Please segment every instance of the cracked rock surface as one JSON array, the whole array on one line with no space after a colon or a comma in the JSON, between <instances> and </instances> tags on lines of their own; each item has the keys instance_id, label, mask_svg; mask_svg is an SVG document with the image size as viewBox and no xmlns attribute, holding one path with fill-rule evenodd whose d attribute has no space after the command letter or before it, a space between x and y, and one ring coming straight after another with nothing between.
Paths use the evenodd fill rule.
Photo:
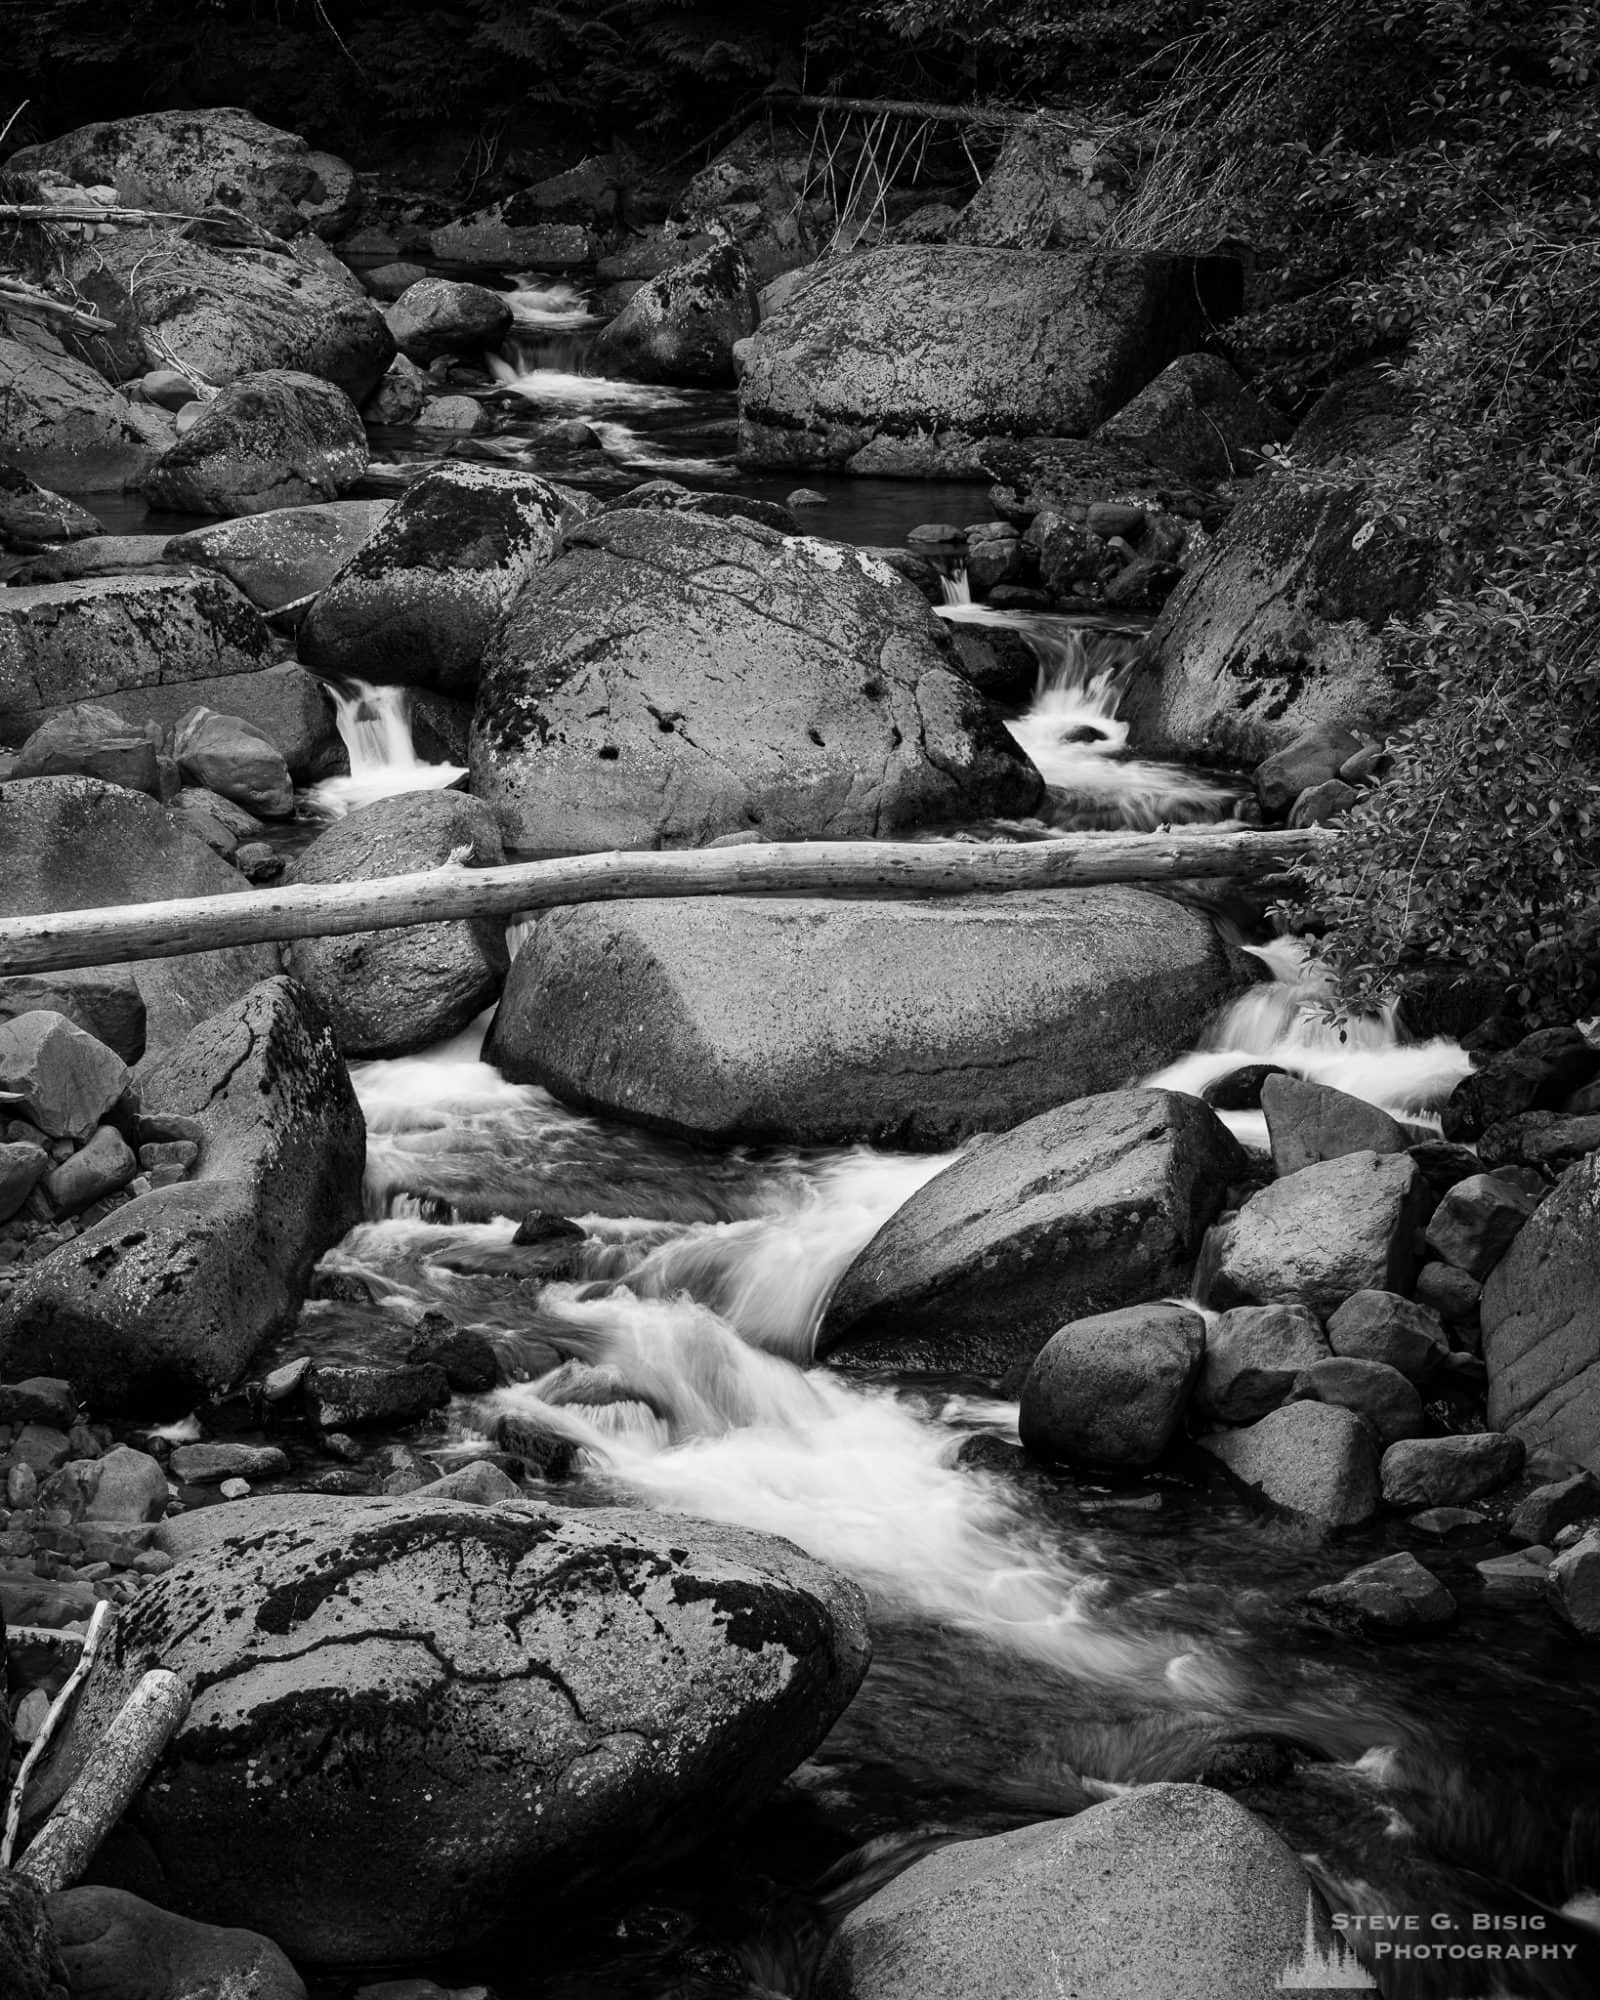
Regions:
<instances>
[{"instance_id":1,"label":"cracked rock surface","mask_svg":"<svg viewBox=\"0 0 1600 2000\"><path fill-rule=\"evenodd\" d=\"M140 1595L93 1674L44 1790L63 1786L141 1672L158 1661L186 1677L195 1694L189 1715L126 1822L162 1877L162 1900L189 1917L262 1931L302 1961L340 1964L424 1958L484 1942L561 1896L661 1862L730 1827L815 1747L862 1680L869 1654L860 1591L786 1542L742 1529L632 1511L430 1500L425 1493L403 1499L270 1498L182 1519L164 1532L178 1563Z\"/></svg>"},{"instance_id":2,"label":"cracked rock surface","mask_svg":"<svg viewBox=\"0 0 1600 2000\"><path fill-rule=\"evenodd\" d=\"M498 810L513 848L573 852L689 846L749 828L775 838L880 838L944 820L1031 812L1043 781L956 665L948 635L921 597L876 559L844 545L782 534L748 521L652 509L615 511L568 534L565 550L525 584L485 656L470 749L472 789Z\"/></svg>"}]
</instances>

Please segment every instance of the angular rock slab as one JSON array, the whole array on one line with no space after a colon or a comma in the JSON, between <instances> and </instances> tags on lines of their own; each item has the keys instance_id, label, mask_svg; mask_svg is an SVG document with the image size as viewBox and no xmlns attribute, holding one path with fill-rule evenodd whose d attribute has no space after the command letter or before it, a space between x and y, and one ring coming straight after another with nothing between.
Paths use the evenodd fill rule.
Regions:
<instances>
[{"instance_id":1,"label":"angular rock slab","mask_svg":"<svg viewBox=\"0 0 1600 2000\"><path fill-rule=\"evenodd\" d=\"M151 1850L171 1906L200 1920L260 1930L297 1958L332 1964L424 1959L485 1944L571 1892L662 1863L727 1830L815 1747L860 1684L870 1653L858 1589L776 1537L632 1510L481 1506L415 1498L347 1501L300 1496L233 1504L215 1525L183 1523L171 1540L180 1561L141 1593L91 1677L48 1786L64 1784L141 1672L158 1661L191 1681L195 1703L127 1821Z\"/></svg>"},{"instance_id":2,"label":"angular rock slab","mask_svg":"<svg viewBox=\"0 0 1600 2000\"><path fill-rule=\"evenodd\" d=\"M471 740L472 788L500 813L511 847L561 852L698 845L724 833L755 829L772 838L874 838L966 817L1025 814L1038 802L1043 781L958 668L947 635L924 601L875 559L842 545L782 535L747 521L652 509L613 512L570 533L563 553L524 585L486 655Z\"/></svg>"},{"instance_id":3,"label":"angular rock slab","mask_svg":"<svg viewBox=\"0 0 1600 2000\"><path fill-rule=\"evenodd\" d=\"M1404 1292L1416 1262L1412 1236L1421 1213L1422 1183L1414 1162L1406 1155L1381 1155L1364 1150L1310 1166L1257 1192L1218 1233L1217 1260L1211 1285L1211 1303L1225 1307L1243 1304L1300 1303L1320 1314L1330 1314L1353 1293L1365 1290Z\"/></svg>"},{"instance_id":4,"label":"angular rock slab","mask_svg":"<svg viewBox=\"0 0 1600 2000\"><path fill-rule=\"evenodd\" d=\"M1521 1438L1530 1449L1545 1446L1600 1474L1600 1154L1572 1166L1518 1234L1485 1283L1480 1308L1488 1386L1488 1422Z\"/></svg>"},{"instance_id":5,"label":"angular rock slab","mask_svg":"<svg viewBox=\"0 0 1600 2000\"><path fill-rule=\"evenodd\" d=\"M48 482L53 477L79 491L118 492L171 442L175 435L170 415L150 405L132 403L91 366L67 355L46 352L20 341L0 337L0 453L7 463Z\"/></svg>"},{"instance_id":6,"label":"angular rock slab","mask_svg":"<svg viewBox=\"0 0 1600 2000\"><path fill-rule=\"evenodd\" d=\"M303 987L275 977L210 1019L140 1078L143 1115L189 1120L202 1149L194 1177L137 1197L36 1264L0 1307L0 1366L13 1375L56 1374L78 1383L96 1411L182 1407L232 1385L262 1342L288 1326L301 1307L315 1260L360 1218L366 1127L326 1019Z\"/></svg>"},{"instance_id":7,"label":"angular rock slab","mask_svg":"<svg viewBox=\"0 0 1600 2000\"><path fill-rule=\"evenodd\" d=\"M991 436L1087 435L1182 350L1198 344L1205 279L1216 278L1220 318L1227 316L1227 267L1138 252L1055 253L983 247L902 245L872 249L823 264L752 337L741 380L740 458L747 464L792 467L845 466L872 447L911 439L939 454L943 470L980 470L975 441Z\"/></svg>"},{"instance_id":8,"label":"angular rock slab","mask_svg":"<svg viewBox=\"0 0 1600 2000\"><path fill-rule=\"evenodd\" d=\"M1328 1529L1359 1527L1377 1513L1380 1495L1378 1439L1370 1424L1349 1410L1318 1402L1295 1402L1278 1409L1248 1428L1214 1434L1199 1442L1240 1485L1278 1509Z\"/></svg>"},{"instance_id":9,"label":"angular rock slab","mask_svg":"<svg viewBox=\"0 0 1600 2000\"><path fill-rule=\"evenodd\" d=\"M1196 1099L1161 1091L1129 1090L1090 1097L1061 1106L973 1148L911 1196L849 1265L824 1314L816 1348L836 1366L999 1374L1017 1360L1029 1360L1066 1321L1186 1291L1201 1239L1231 1183L1246 1171L1245 1155L1218 1119Z\"/></svg>"},{"instance_id":10,"label":"angular rock slab","mask_svg":"<svg viewBox=\"0 0 1600 2000\"><path fill-rule=\"evenodd\" d=\"M226 577L261 609L271 611L323 589L391 510L392 500L342 500L319 505L282 507L188 531L166 542L164 560L216 571Z\"/></svg>"},{"instance_id":11,"label":"angular rock slab","mask_svg":"<svg viewBox=\"0 0 1600 2000\"><path fill-rule=\"evenodd\" d=\"M1270 1829L1229 1796L1203 1785L1148 1784L1078 1814L985 1839L949 1844L918 1862L848 1915L823 1959L816 2000L1106 2000L1276 2000L1282 1974L1299 1960L1307 1941L1332 1958L1335 1942L1323 1906L1298 1860Z\"/></svg>"},{"instance_id":12,"label":"angular rock slab","mask_svg":"<svg viewBox=\"0 0 1600 2000\"><path fill-rule=\"evenodd\" d=\"M1194 1026L1234 989L1232 965L1207 918L1137 890L1116 887L886 903L762 898L684 898L568 907L542 917L516 959L484 1053L513 1080L539 1083L576 1106L716 1143L756 1139L826 1144L866 1141L934 1150L1017 1124L1067 1100L1119 1086L1187 1047Z\"/></svg>"}]
</instances>

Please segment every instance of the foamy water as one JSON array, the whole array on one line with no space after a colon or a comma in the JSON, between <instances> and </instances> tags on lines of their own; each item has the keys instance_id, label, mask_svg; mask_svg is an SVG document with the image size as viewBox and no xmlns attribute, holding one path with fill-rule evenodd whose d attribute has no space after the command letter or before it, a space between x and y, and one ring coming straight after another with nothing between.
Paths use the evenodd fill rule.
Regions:
<instances>
[{"instance_id":1,"label":"foamy water","mask_svg":"<svg viewBox=\"0 0 1600 2000\"><path fill-rule=\"evenodd\" d=\"M329 817L341 817L361 806L399 793L445 788L466 775L465 768L424 762L416 755L411 726L411 690L402 687L374 685L358 680L328 685L336 708L336 724L348 755L350 773L321 781L309 790L307 800L313 809Z\"/></svg>"}]
</instances>

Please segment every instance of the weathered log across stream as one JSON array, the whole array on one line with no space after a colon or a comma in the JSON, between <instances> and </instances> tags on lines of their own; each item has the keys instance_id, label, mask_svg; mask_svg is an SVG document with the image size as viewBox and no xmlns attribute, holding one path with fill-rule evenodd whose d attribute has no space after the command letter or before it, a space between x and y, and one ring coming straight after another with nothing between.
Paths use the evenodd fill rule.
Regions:
<instances>
[{"instance_id":1,"label":"weathered log across stream","mask_svg":"<svg viewBox=\"0 0 1600 2000\"><path fill-rule=\"evenodd\" d=\"M1025 844L955 842L808 842L670 851L621 851L477 869L449 866L419 873L341 884L292 886L224 895L0 919L0 976L181 955L240 945L413 926L457 919L520 914L587 901L722 895L818 895L854 898L895 898L1067 888L1115 883L1257 878L1279 872L1335 835L1313 830L1085 834Z\"/></svg>"}]
</instances>

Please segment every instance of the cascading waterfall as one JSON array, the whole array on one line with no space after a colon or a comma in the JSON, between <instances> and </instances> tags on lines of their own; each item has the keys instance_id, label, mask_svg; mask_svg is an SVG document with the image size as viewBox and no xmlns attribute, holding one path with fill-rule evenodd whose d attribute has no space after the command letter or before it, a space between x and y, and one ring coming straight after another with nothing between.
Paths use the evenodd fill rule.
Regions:
<instances>
[{"instance_id":1,"label":"cascading waterfall","mask_svg":"<svg viewBox=\"0 0 1600 2000\"><path fill-rule=\"evenodd\" d=\"M326 779L311 788L307 799L313 810L329 817L340 817L365 804L400 793L445 788L466 775L464 767L423 762L416 754L411 725L411 689L352 680L328 685L335 704L337 728L348 754L349 774Z\"/></svg>"}]
</instances>

